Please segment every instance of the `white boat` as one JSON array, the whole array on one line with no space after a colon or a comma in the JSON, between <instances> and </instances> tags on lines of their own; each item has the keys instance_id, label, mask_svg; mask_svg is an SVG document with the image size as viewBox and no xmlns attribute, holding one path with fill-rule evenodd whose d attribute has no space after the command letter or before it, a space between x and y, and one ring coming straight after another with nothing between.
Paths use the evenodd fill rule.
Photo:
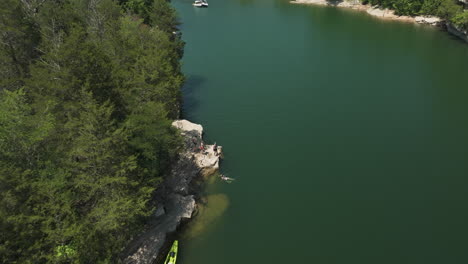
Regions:
<instances>
[{"instance_id":1,"label":"white boat","mask_svg":"<svg viewBox=\"0 0 468 264\"><path fill-rule=\"evenodd\" d=\"M196 1L192 4L196 7L208 7L208 3L204 0L194 0Z\"/></svg>"}]
</instances>

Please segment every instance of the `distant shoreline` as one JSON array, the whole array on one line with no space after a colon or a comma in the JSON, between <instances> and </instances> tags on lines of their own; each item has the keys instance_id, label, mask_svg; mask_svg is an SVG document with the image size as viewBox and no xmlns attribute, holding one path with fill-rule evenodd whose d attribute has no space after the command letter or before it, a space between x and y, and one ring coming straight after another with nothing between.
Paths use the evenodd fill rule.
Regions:
<instances>
[{"instance_id":1,"label":"distant shoreline","mask_svg":"<svg viewBox=\"0 0 468 264\"><path fill-rule=\"evenodd\" d=\"M383 9L377 6L365 5L361 3L357 0L353 1L347 1L313 0L294 0L289 3L298 4L318 5L325 6L332 6L351 9L355 10L364 11L370 15L376 17L383 19L399 21L416 23L421 24L425 24L435 26L440 26L444 25L444 21L438 17L432 16L418 16L414 17L408 16L400 16L396 15L394 10L387 9Z\"/></svg>"},{"instance_id":2,"label":"distant shoreline","mask_svg":"<svg viewBox=\"0 0 468 264\"><path fill-rule=\"evenodd\" d=\"M389 9L385 8L385 9L378 6L364 5L358 0L293 0L289 3L296 4L318 5L323 6L331 6L356 10L360 11L364 11L371 16L386 20L400 21L405 22L435 26L443 28L453 35L468 43L468 31L463 30L448 22L436 16L400 16L396 15L394 10Z\"/></svg>"}]
</instances>

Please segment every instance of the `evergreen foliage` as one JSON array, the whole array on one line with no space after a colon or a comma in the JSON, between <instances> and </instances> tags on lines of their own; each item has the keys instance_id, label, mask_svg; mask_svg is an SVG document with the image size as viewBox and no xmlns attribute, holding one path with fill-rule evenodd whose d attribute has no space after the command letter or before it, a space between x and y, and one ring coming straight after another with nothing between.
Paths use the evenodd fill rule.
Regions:
<instances>
[{"instance_id":1,"label":"evergreen foliage","mask_svg":"<svg viewBox=\"0 0 468 264\"><path fill-rule=\"evenodd\" d=\"M1 0L0 6L0 263L116 263L118 255L133 234L139 230L154 209L150 202L152 194L173 161L180 145L180 138L170 120L178 117L181 100L180 87L184 80L180 70L183 43L174 32L178 24L174 11L165 0Z\"/></svg>"}]
</instances>

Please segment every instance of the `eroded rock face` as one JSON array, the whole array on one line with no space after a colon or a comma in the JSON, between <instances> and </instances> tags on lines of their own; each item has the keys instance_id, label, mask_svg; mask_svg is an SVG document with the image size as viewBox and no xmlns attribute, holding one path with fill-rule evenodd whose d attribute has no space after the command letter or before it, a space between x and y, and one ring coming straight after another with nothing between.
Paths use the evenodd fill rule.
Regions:
<instances>
[{"instance_id":1,"label":"eroded rock face","mask_svg":"<svg viewBox=\"0 0 468 264\"><path fill-rule=\"evenodd\" d=\"M196 208L196 201L190 187L193 180L201 174L213 173L218 170L221 153L221 147L213 145L205 145L202 139L203 127L185 120L175 120L172 125L179 129L184 138L184 147L170 174L158 188L155 195L155 199L157 204L160 208L156 211L149 223L144 232L130 242L123 254L123 263L130 264L149 264L154 262L158 257L160 250L166 241L167 235L176 231L182 220L191 218Z\"/></svg>"},{"instance_id":2,"label":"eroded rock face","mask_svg":"<svg viewBox=\"0 0 468 264\"><path fill-rule=\"evenodd\" d=\"M468 43L468 31L460 29L450 23L447 23L447 30L452 34L458 37Z\"/></svg>"},{"instance_id":3,"label":"eroded rock face","mask_svg":"<svg viewBox=\"0 0 468 264\"><path fill-rule=\"evenodd\" d=\"M159 251L166 241L167 234L175 231L183 218L190 218L195 210L195 201L193 195L185 196L178 194L174 194L167 198L165 206L167 213L156 217L150 224L145 232L131 243L132 245L128 248L128 252L131 252L129 256L124 260L124 263L134 264L141 263L153 263L158 256Z\"/></svg>"}]
</instances>

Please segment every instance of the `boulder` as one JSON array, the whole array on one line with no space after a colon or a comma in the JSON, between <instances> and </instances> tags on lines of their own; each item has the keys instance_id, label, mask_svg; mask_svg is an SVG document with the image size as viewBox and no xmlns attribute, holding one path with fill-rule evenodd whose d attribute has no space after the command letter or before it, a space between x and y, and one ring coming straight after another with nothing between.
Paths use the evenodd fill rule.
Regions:
<instances>
[{"instance_id":1,"label":"boulder","mask_svg":"<svg viewBox=\"0 0 468 264\"><path fill-rule=\"evenodd\" d=\"M440 25L443 21L441 18L433 16L416 16L415 18L415 22L422 24L426 24L434 26Z\"/></svg>"},{"instance_id":2,"label":"boulder","mask_svg":"<svg viewBox=\"0 0 468 264\"><path fill-rule=\"evenodd\" d=\"M187 132L195 132L201 139L203 131L203 127L201 125L193 123L187 120L177 120L173 122L172 125L173 126L177 128L184 134Z\"/></svg>"},{"instance_id":3,"label":"boulder","mask_svg":"<svg viewBox=\"0 0 468 264\"><path fill-rule=\"evenodd\" d=\"M158 206L154 214L154 217L158 217L163 215L165 214L165 210L163 206L159 206L159 208Z\"/></svg>"}]
</instances>

